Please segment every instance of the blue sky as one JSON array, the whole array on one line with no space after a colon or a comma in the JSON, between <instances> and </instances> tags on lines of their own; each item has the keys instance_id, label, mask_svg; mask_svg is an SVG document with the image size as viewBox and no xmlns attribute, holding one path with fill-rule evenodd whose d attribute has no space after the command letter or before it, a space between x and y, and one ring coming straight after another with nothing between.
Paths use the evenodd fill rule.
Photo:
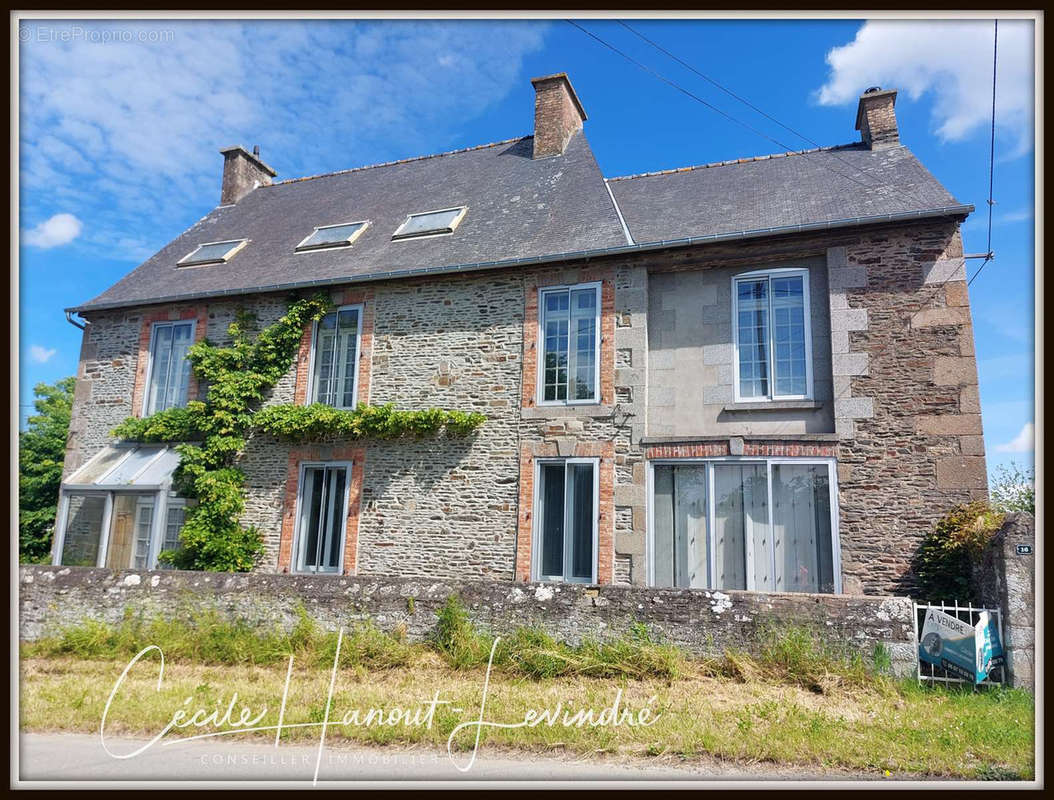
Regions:
<instances>
[{"instance_id":1,"label":"blue sky","mask_svg":"<svg viewBox=\"0 0 1054 800\"><path fill-rule=\"evenodd\" d=\"M260 145L262 157L286 178L454 149L531 133L533 122L532 76L567 71L590 117L585 130L605 176L622 175L813 146L729 97L611 20L579 20L591 32L785 146L739 127L618 56L563 21L57 21L22 21L20 32L20 408L24 420L35 383L75 374L81 332L65 322L62 309L94 297L218 204L222 158L217 149L231 144ZM736 20L635 20L634 28L780 121L823 145L853 142L856 96L871 84L900 89L896 109L903 141L957 198L978 208L962 229L967 253L983 252L986 246L992 21ZM970 287L989 468L1008 462L1032 464L1034 272L1033 54L1031 21L1000 22L993 247L996 257Z\"/></svg>"}]
</instances>

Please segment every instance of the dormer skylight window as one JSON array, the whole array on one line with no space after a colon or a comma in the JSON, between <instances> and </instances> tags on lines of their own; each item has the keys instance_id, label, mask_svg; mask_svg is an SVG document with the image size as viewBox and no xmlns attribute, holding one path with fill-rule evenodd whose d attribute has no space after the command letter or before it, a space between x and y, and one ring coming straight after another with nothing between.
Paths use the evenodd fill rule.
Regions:
<instances>
[{"instance_id":1,"label":"dormer skylight window","mask_svg":"<svg viewBox=\"0 0 1054 800\"><path fill-rule=\"evenodd\" d=\"M365 229L369 223L364 221L316 227L313 232L298 244L295 249L298 252L344 247L350 246Z\"/></svg>"},{"instance_id":2,"label":"dormer skylight window","mask_svg":"<svg viewBox=\"0 0 1054 800\"><path fill-rule=\"evenodd\" d=\"M413 238L445 234L451 234L464 217L467 211L467 207L452 208L409 215L392 236L393 240Z\"/></svg>"},{"instance_id":3,"label":"dormer skylight window","mask_svg":"<svg viewBox=\"0 0 1054 800\"><path fill-rule=\"evenodd\" d=\"M201 244L176 264L182 267L224 263L228 261L241 249L247 244L247 239L225 241Z\"/></svg>"}]
</instances>

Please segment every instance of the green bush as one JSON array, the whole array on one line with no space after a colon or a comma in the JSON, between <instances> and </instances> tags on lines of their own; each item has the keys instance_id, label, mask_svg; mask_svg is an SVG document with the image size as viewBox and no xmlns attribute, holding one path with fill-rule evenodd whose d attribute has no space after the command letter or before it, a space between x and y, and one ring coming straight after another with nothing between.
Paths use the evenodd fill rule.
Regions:
<instances>
[{"instance_id":1,"label":"green bush","mask_svg":"<svg viewBox=\"0 0 1054 800\"><path fill-rule=\"evenodd\" d=\"M980 602L972 580L972 568L979 560L989 542L1002 523L1004 515L981 500L955 507L936 524L920 545L913 559L913 569L918 581L921 598L929 602L954 601L965 603Z\"/></svg>"}]
</instances>

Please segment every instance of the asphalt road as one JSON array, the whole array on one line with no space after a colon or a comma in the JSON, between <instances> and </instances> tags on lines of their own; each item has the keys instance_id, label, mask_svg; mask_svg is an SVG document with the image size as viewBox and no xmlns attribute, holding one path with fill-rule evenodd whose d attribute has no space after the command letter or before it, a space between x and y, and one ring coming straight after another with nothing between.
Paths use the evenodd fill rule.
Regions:
<instances>
[{"instance_id":1,"label":"asphalt road","mask_svg":"<svg viewBox=\"0 0 1054 800\"><path fill-rule=\"evenodd\" d=\"M335 782L388 781L624 781L856 780L881 776L757 765L747 766L700 760L685 762L675 758L633 759L598 756L587 759L569 756L504 753L482 746L470 771L463 773L457 770L445 752L420 748L351 746L343 742L324 747L318 774L319 785ZM23 781L56 781L81 783L85 781L276 781L311 784L315 771L319 745L282 745L276 749L270 741L209 739L166 745L156 744L134 758L115 759L103 750L98 735L22 734L19 738L19 778ZM110 751L120 754L135 751L145 740L107 740ZM454 754L463 766L468 753Z\"/></svg>"}]
</instances>

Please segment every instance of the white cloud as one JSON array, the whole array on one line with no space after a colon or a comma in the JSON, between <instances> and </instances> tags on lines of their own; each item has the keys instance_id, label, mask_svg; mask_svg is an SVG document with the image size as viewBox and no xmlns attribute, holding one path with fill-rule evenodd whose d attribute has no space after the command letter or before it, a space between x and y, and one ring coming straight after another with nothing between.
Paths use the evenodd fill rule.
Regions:
<instances>
[{"instance_id":1,"label":"white cloud","mask_svg":"<svg viewBox=\"0 0 1054 800\"><path fill-rule=\"evenodd\" d=\"M1022 428L1018 435L1012 440L1006 443L997 445L995 449L999 452L1004 452L1019 453L1030 452L1034 450L1034 423L1028 422Z\"/></svg>"},{"instance_id":2,"label":"white cloud","mask_svg":"<svg viewBox=\"0 0 1054 800\"><path fill-rule=\"evenodd\" d=\"M49 361L56 353L56 349L43 347L38 345L31 345L29 348L29 356L32 361L36 363L43 364Z\"/></svg>"},{"instance_id":3,"label":"white cloud","mask_svg":"<svg viewBox=\"0 0 1054 800\"><path fill-rule=\"evenodd\" d=\"M180 21L81 23L74 26L98 37L112 31L105 44L85 36L62 42L55 36L58 25L47 22L51 37L43 41L31 30L20 52L21 179L26 204L61 203L91 222L82 244L109 259L141 260L218 203L222 161L217 149L234 144L261 145L262 158L278 170L279 180L472 144L458 138L467 123L527 81L520 73L524 56L540 47L547 24L527 21ZM511 136L529 133L530 108L525 106L521 125L500 133ZM113 245L122 239L139 243L127 249Z\"/></svg>"},{"instance_id":4,"label":"white cloud","mask_svg":"<svg viewBox=\"0 0 1054 800\"><path fill-rule=\"evenodd\" d=\"M990 125L993 30L992 20L883 20L866 22L851 43L831 49L826 59L831 71L827 81L816 95L822 105L839 105L855 102L863 90L873 85L899 89L914 101L930 91L933 96L933 125L942 141L961 141ZM997 129L1010 140L1014 156L1026 154L1032 147L1034 98L1033 22L1026 20L1000 20L999 28L997 83Z\"/></svg>"},{"instance_id":5,"label":"white cloud","mask_svg":"<svg viewBox=\"0 0 1054 800\"><path fill-rule=\"evenodd\" d=\"M23 234L23 240L26 244L43 249L47 249L70 243L80 235L83 225L77 217L68 213L60 213L54 215Z\"/></svg>"},{"instance_id":6,"label":"white cloud","mask_svg":"<svg viewBox=\"0 0 1054 800\"><path fill-rule=\"evenodd\" d=\"M1034 219L1034 213L1032 209L1026 208L997 215L994 224L1010 224L1027 221L1030 222Z\"/></svg>"}]
</instances>

